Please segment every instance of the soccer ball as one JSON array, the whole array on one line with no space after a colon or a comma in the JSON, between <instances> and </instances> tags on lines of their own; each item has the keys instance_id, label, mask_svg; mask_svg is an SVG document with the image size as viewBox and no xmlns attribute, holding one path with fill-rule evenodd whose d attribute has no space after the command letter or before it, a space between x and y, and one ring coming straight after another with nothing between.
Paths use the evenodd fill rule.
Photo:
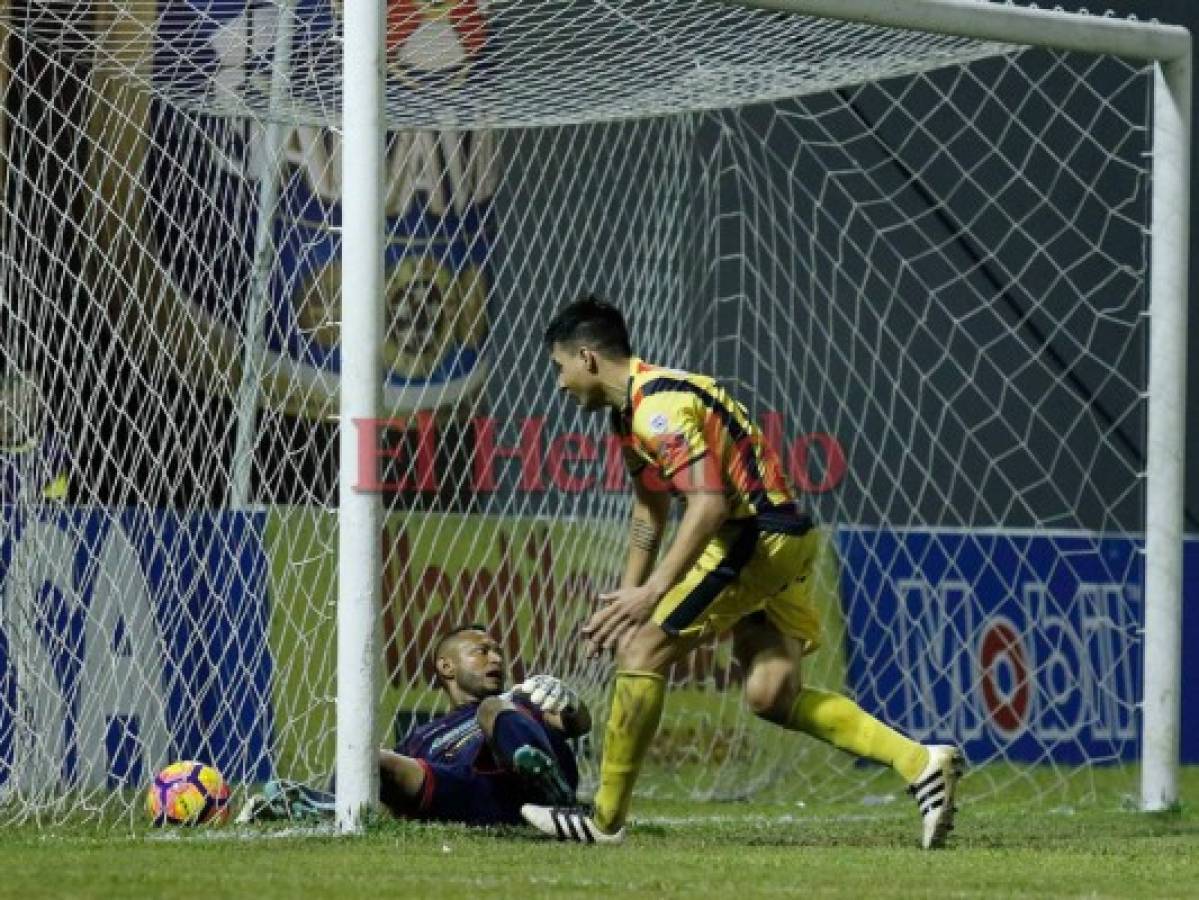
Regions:
<instances>
[{"instance_id":1,"label":"soccer ball","mask_svg":"<svg viewBox=\"0 0 1199 900\"><path fill-rule=\"evenodd\" d=\"M148 790L146 800L147 810L155 826L172 825L195 825L224 822L228 817L230 790L219 771L213 767L196 761L183 761L170 764L158 773Z\"/></svg>"}]
</instances>

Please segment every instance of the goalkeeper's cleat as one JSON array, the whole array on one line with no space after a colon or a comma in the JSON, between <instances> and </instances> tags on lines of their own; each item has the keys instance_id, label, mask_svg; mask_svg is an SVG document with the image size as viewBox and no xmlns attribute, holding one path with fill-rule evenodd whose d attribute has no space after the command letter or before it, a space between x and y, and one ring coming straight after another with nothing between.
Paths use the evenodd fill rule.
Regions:
<instances>
[{"instance_id":1,"label":"goalkeeper's cleat","mask_svg":"<svg viewBox=\"0 0 1199 900\"><path fill-rule=\"evenodd\" d=\"M249 796L244 803L235 819L236 824L249 824L254 822L274 820L280 818L264 794L259 793Z\"/></svg>"},{"instance_id":2,"label":"goalkeeper's cleat","mask_svg":"<svg viewBox=\"0 0 1199 900\"><path fill-rule=\"evenodd\" d=\"M264 821L307 821L331 818L335 812L334 794L313 789L294 781L271 779L264 784L263 792L249 797L234 821L242 824Z\"/></svg>"},{"instance_id":3,"label":"goalkeeper's cleat","mask_svg":"<svg viewBox=\"0 0 1199 900\"><path fill-rule=\"evenodd\" d=\"M916 799L922 818L922 848L927 849L942 848L954 825L957 787L964 770L964 761L961 751L956 747L945 745L932 745L927 747L929 754L929 762L917 779L907 789Z\"/></svg>"},{"instance_id":4,"label":"goalkeeper's cleat","mask_svg":"<svg viewBox=\"0 0 1199 900\"><path fill-rule=\"evenodd\" d=\"M579 807L556 807L527 804L521 807L522 818L543 834L561 841L570 841L587 844L618 844L623 842L625 837L625 828L609 834L600 830L587 810Z\"/></svg>"},{"instance_id":5,"label":"goalkeeper's cleat","mask_svg":"<svg viewBox=\"0 0 1199 900\"><path fill-rule=\"evenodd\" d=\"M512 768L522 779L530 791L530 798L551 806L568 806L575 803L575 793L566 780L554 758L539 748L529 745L523 745L513 753Z\"/></svg>"},{"instance_id":6,"label":"goalkeeper's cleat","mask_svg":"<svg viewBox=\"0 0 1199 900\"><path fill-rule=\"evenodd\" d=\"M283 817L294 821L332 818L335 814L336 809L334 793L313 789L299 782L276 779L272 779L264 784L264 795L274 808L284 811Z\"/></svg>"}]
</instances>

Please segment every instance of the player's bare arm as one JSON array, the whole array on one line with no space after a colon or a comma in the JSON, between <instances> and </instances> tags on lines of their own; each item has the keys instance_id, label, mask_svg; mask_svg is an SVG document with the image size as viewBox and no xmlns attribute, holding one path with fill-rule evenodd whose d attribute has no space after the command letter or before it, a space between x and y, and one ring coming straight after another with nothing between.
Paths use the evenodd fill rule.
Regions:
<instances>
[{"instance_id":1,"label":"player's bare arm","mask_svg":"<svg viewBox=\"0 0 1199 900\"><path fill-rule=\"evenodd\" d=\"M663 491L648 488L642 478L634 478L634 494L629 529L629 539L625 570L620 584L621 588L635 587L644 584L653 569L665 529L670 503L670 496Z\"/></svg>"},{"instance_id":2,"label":"player's bare arm","mask_svg":"<svg viewBox=\"0 0 1199 900\"><path fill-rule=\"evenodd\" d=\"M700 555L704 547L728 517L730 509L728 501L722 492L699 488L687 492L686 509L674 539L658 565L641 585L629 585L626 581L619 590L599 595L602 607L594 613L582 629L589 656L615 648L626 633L647 621L661 597L674 586ZM701 484L700 479L691 479L685 470L675 477L677 485ZM692 465L703 466L702 459Z\"/></svg>"},{"instance_id":3,"label":"player's bare arm","mask_svg":"<svg viewBox=\"0 0 1199 900\"><path fill-rule=\"evenodd\" d=\"M648 485L643 473L633 477L634 493L630 518L628 544L625 569L620 584L621 589L640 587L645 583L653 569L664 533L671 500L669 494L657 487ZM585 652L590 658L599 654L601 648L587 637L586 628L591 624L590 620L584 627Z\"/></svg>"}]
</instances>

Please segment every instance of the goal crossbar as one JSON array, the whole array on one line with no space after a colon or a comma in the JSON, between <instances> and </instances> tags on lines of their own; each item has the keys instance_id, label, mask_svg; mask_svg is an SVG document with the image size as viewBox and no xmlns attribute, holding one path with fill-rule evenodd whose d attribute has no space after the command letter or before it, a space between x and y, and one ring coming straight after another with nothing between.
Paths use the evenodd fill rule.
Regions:
<instances>
[{"instance_id":1,"label":"goal crossbar","mask_svg":"<svg viewBox=\"0 0 1199 900\"><path fill-rule=\"evenodd\" d=\"M975 39L1166 62L1190 58L1192 38L1187 28L1153 22L1064 11L981 3L977 0L724 0L732 5L778 11L890 28L924 31Z\"/></svg>"}]
</instances>

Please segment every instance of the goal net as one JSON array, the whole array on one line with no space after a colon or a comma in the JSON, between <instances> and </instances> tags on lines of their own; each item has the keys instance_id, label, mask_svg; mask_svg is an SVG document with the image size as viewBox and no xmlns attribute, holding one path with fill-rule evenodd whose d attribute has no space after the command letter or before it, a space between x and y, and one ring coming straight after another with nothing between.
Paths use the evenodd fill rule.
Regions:
<instances>
[{"instance_id":1,"label":"goal net","mask_svg":"<svg viewBox=\"0 0 1199 900\"><path fill-rule=\"evenodd\" d=\"M973 766L969 797L1004 791L1056 803L1132 790L1142 656L1152 67L1144 64L697 2L417 2L387 3L386 274L383 423L340 423L341 0L5 0L0 5L4 476L0 536L0 820L141 819L139 792L156 769L177 758L215 763L239 795L270 776L327 785L334 769L337 469L357 465L358 484L385 497L377 741L388 745L440 706L429 657L434 635L463 622L483 622L503 640L514 676L547 670L577 683L602 724L610 665L581 658L576 627L622 568L628 487L603 426L557 397L539 334L555 308L589 291L622 305L644 359L717 375L762 423L827 536L813 591L824 616L824 647L805 664L807 682L844 691L915 738L961 743ZM672 671L672 693L641 791L662 796L873 802L900 793L894 777L751 718L726 641L702 649ZM359 459L337 458L341 427L358 428ZM593 777L600 735L579 745L585 776Z\"/></svg>"}]
</instances>

